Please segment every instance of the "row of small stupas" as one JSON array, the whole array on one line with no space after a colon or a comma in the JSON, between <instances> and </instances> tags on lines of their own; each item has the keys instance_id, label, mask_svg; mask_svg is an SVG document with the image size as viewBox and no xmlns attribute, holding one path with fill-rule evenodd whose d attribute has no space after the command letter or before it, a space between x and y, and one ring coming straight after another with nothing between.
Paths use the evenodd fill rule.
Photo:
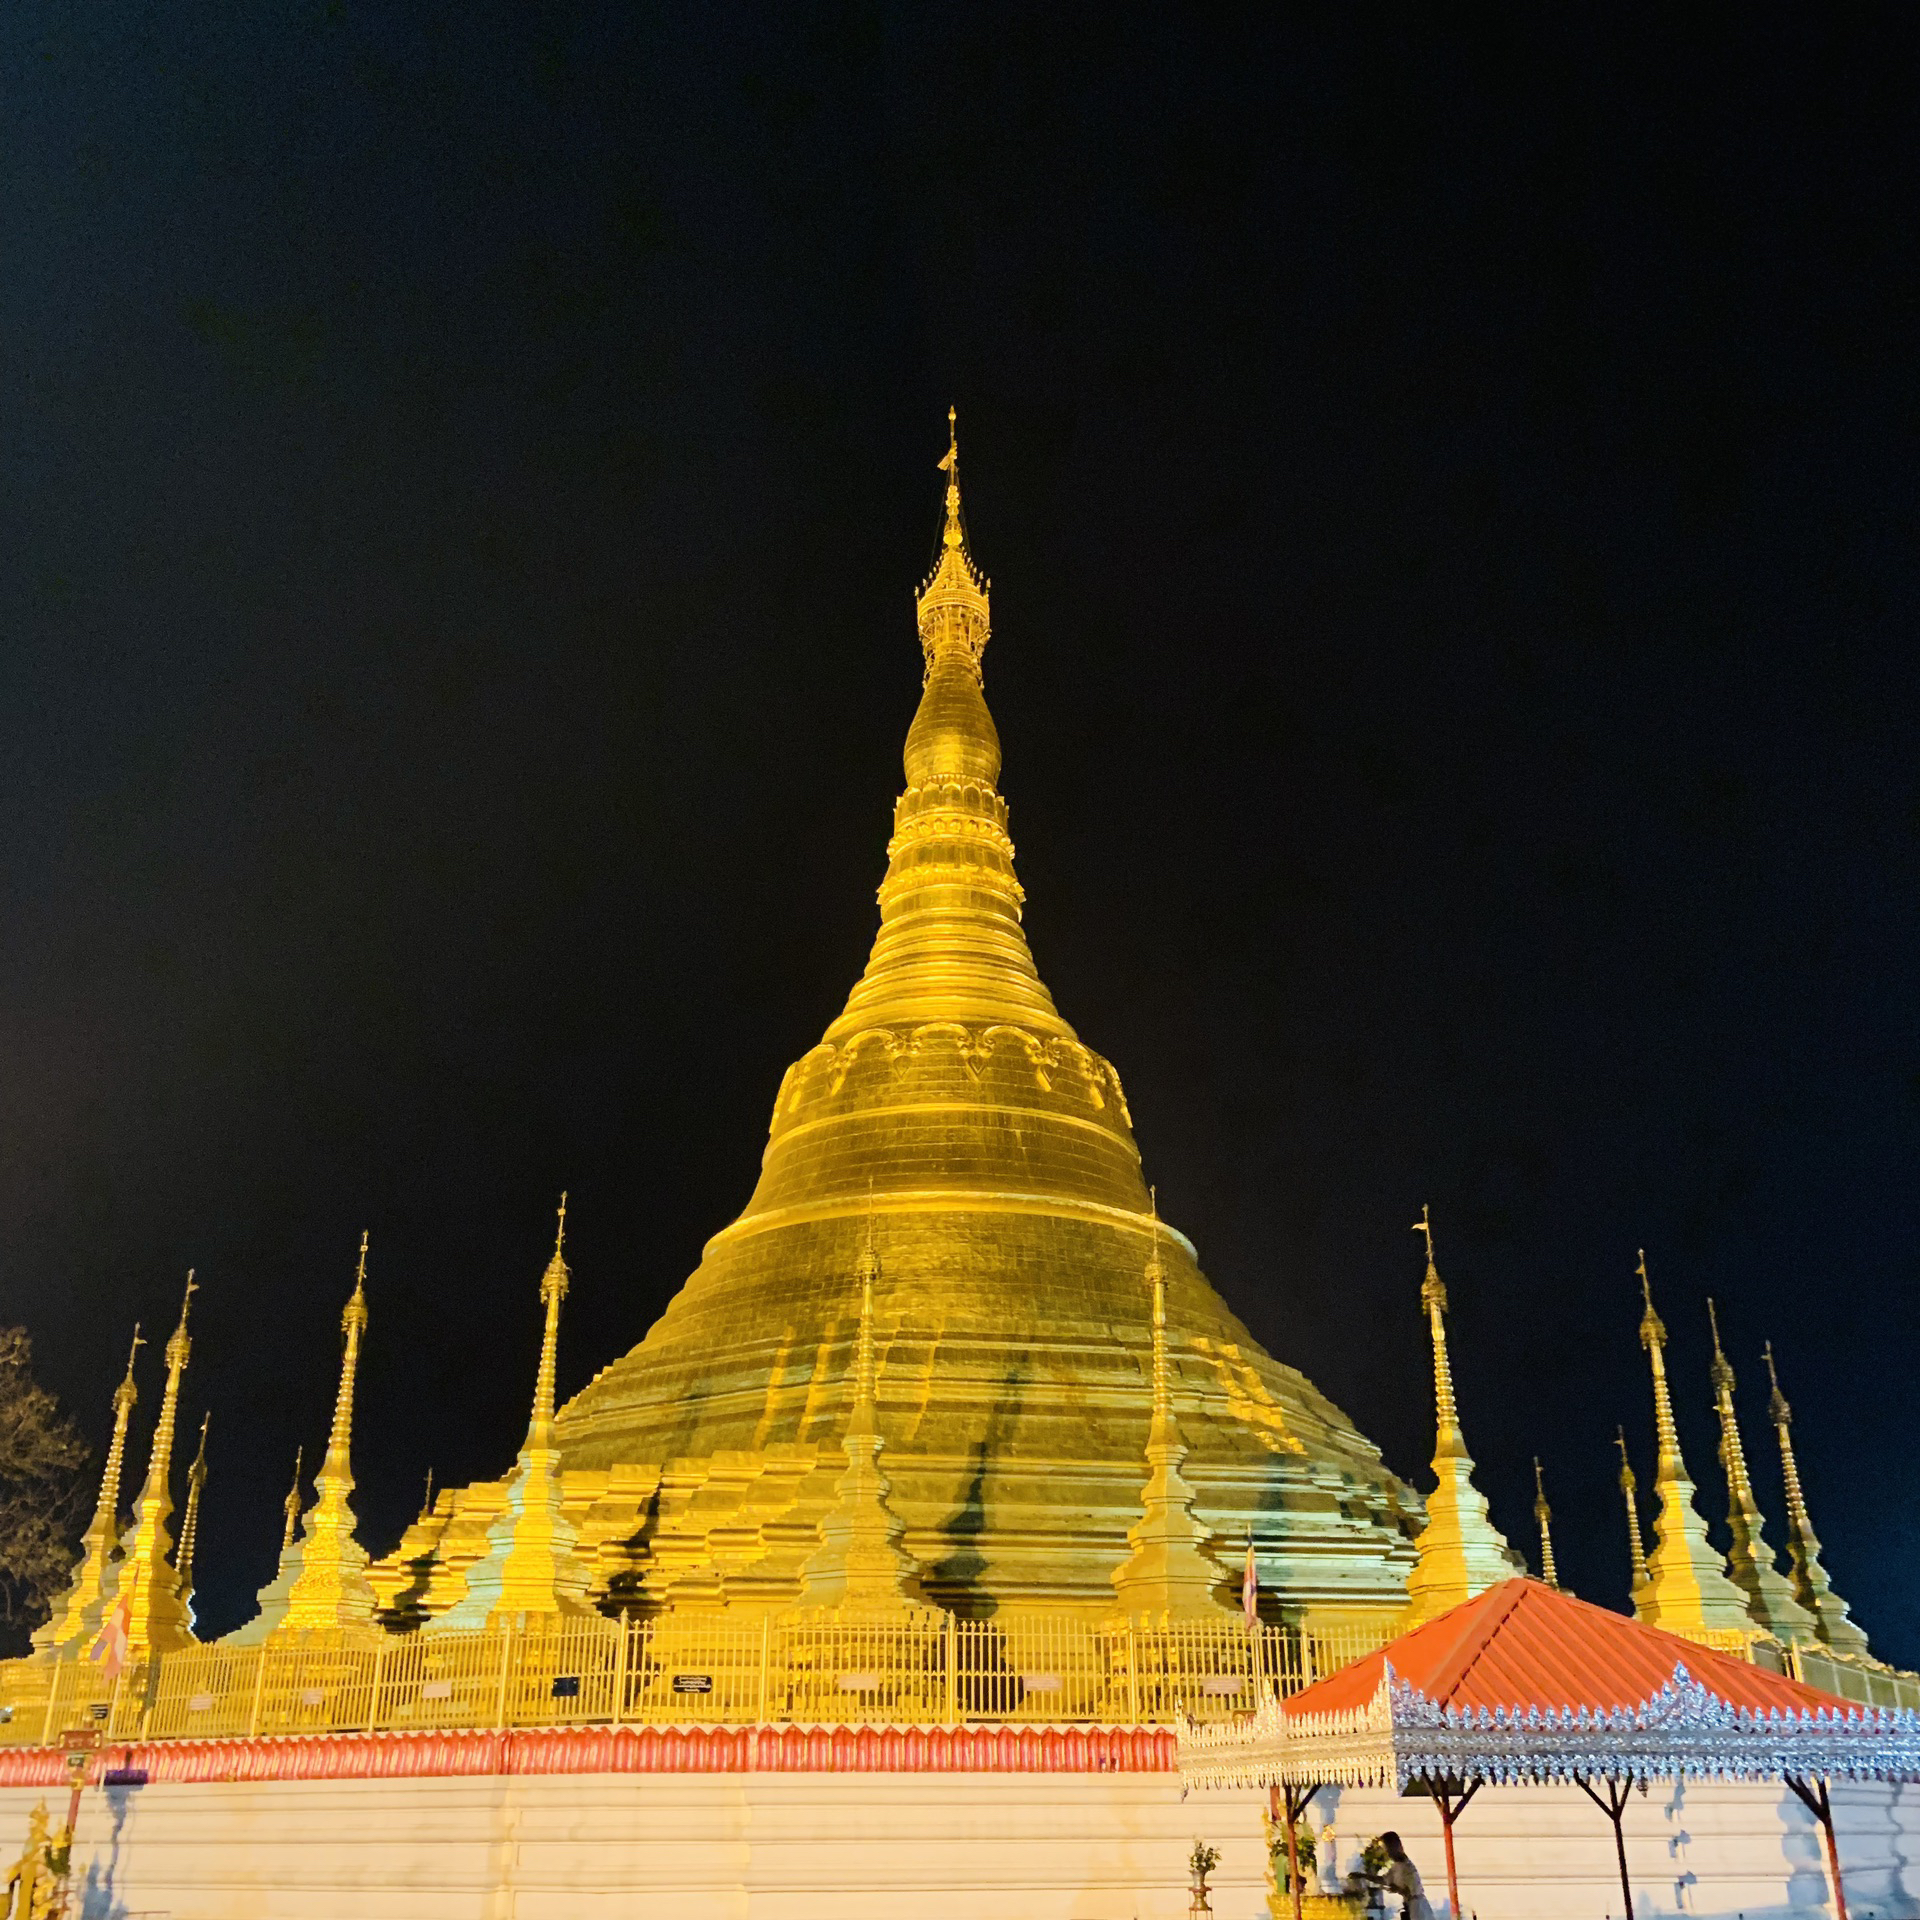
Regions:
<instances>
[{"instance_id":1,"label":"row of small stupas","mask_svg":"<svg viewBox=\"0 0 1920 1920\"><path fill-rule=\"evenodd\" d=\"M311 1629L437 1631L522 1615L938 1606L963 1615L1034 1606L1087 1618L1214 1615L1234 1601L1243 1546L1266 1615L1312 1628L1376 1630L1469 1596L1516 1565L1473 1486L1446 1373L1439 1279L1428 1264L1440 1396L1439 1486L1426 1504L1305 1374L1265 1351L1202 1272L1194 1244L1157 1214L1118 1072L1065 1020L1030 951L983 662L991 631L990 583L968 548L952 412L936 562L914 598L923 677L903 757L870 957L840 1013L780 1081L755 1190L640 1342L556 1410L552 1360L568 1273L558 1242L542 1283L546 1327L528 1440L508 1478L440 1492L387 1558L372 1562L354 1533L350 1447L355 1367L366 1324L364 1243L329 1445L304 1514L297 1468L278 1569L239 1640ZM1731 1413L1732 1374L1717 1362L1735 1531L1731 1574L1705 1540L1667 1403L1661 1327L1648 1308L1660 1443L1655 1553L1635 1556L1635 1601L1645 1617L1689 1632L1812 1638L1859 1656L1865 1643L1828 1587L1792 1468L1784 1402L1774 1403L1787 1463L1791 1579L1766 1548ZM133 1370L119 1389L107 1469L75 1579L36 1642L45 1655L89 1647L116 1621L133 1656L188 1642L201 1459L174 1553L168 1473L188 1334L183 1307L145 1484L123 1535L118 1506Z\"/></svg>"},{"instance_id":2,"label":"row of small stupas","mask_svg":"<svg viewBox=\"0 0 1920 1920\"><path fill-rule=\"evenodd\" d=\"M240 1646L310 1629L455 1631L538 1617L580 1617L644 1604L629 1505L596 1485L568 1488L553 1441L559 1311L569 1287L563 1195L554 1251L540 1282L544 1326L528 1437L507 1480L487 1485L465 1554L446 1554L444 1536L457 1499L447 1489L384 1562L374 1563L356 1536L350 1459L356 1371L367 1324L365 1235L343 1323L343 1356L331 1430L311 1505L302 1512L298 1471L288 1501L279 1563L252 1619L226 1639ZM1866 1662L1869 1644L1827 1577L1798 1476L1787 1403L1774 1377L1769 1411L1780 1449L1787 1513L1787 1571L1766 1539L1733 1403L1735 1380L1713 1317L1712 1385L1727 1487L1730 1553L1713 1547L1682 1455L1665 1364L1666 1330L1654 1307L1643 1253L1641 1337L1652 1371L1656 1447L1654 1549L1645 1551L1636 1482L1620 1435L1634 1613L1647 1624L1725 1645L1767 1640ZM179 1325L165 1347L167 1375L146 1478L125 1527L117 1518L139 1335L113 1402L115 1418L98 1500L71 1583L33 1640L41 1658L87 1652L115 1622L133 1658L191 1644L194 1544L206 1474L204 1421L176 1549L171 1533L170 1467L181 1384L189 1356L190 1277ZM870 1243L855 1266L860 1311L841 1465L818 1525L796 1530L797 1604L882 1613L927 1605L880 1463L873 1297L879 1267ZM1113 1576L1117 1615L1200 1617L1237 1603L1222 1562L1233 1550L1196 1516L1172 1387L1164 1271L1151 1255L1143 1277L1151 1302L1153 1348L1146 1480L1127 1558ZM1477 1488L1457 1409L1445 1325L1447 1299L1425 1214L1426 1272L1420 1296L1432 1337L1437 1435L1432 1490L1407 1587L1407 1625L1422 1623L1524 1569ZM1559 1585L1544 1491L1535 1504L1543 1578Z\"/></svg>"}]
</instances>

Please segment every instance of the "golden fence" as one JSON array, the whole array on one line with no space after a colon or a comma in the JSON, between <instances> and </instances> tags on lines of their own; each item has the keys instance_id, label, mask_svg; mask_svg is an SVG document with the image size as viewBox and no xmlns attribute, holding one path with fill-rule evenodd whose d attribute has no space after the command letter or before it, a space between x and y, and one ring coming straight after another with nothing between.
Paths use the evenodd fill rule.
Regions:
<instances>
[{"instance_id":1,"label":"golden fence","mask_svg":"<svg viewBox=\"0 0 1920 1920\"><path fill-rule=\"evenodd\" d=\"M1167 1724L1179 1713L1216 1721L1249 1709L1267 1685L1288 1694L1382 1645L1386 1629L1354 1628L1324 1633L1222 1620L1111 1626L1063 1614L1006 1612L984 1621L934 1614L866 1621L797 1610L747 1621L718 1615L538 1623L474 1632L284 1634L259 1647L199 1646L159 1656L109 1682L98 1666L77 1658L0 1664L0 1745L51 1745L72 1725L96 1724L113 1740L588 1724L763 1723L922 1725L977 1723Z\"/></svg>"}]
</instances>

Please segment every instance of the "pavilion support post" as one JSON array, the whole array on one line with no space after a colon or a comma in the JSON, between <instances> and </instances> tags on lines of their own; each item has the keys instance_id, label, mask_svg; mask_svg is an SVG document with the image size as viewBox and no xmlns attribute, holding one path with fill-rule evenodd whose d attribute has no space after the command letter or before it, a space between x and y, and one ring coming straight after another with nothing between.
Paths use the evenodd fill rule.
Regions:
<instances>
[{"instance_id":1,"label":"pavilion support post","mask_svg":"<svg viewBox=\"0 0 1920 1920\"><path fill-rule=\"evenodd\" d=\"M1836 1920L1849 1920L1827 1782L1824 1778L1810 1782L1788 1775L1785 1782L1810 1810L1821 1826L1835 1906Z\"/></svg>"},{"instance_id":2,"label":"pavilion support post","mask_svg":"<svg viewBox=\"0 0 1920 1920\"><path fill-rule=\"evenodd\" d=\"M1453 1824L1477 1792L1482 1782L1474 1781L1461 1792L1456 1793L1453 1788L1457 1783L1433 1783L1429 1790L1442 1819L1445 1858L1447 1873L1451 1920L1464 1920L1458 1887Z\"/></svg>"},{"instance_id":3,"label":"pavilion support post","mask_svg":"<svg viewBox=\"0 0 1920 1920\"><path fill-rule=\"evenodd\" d=\"M1317 1785L1305 1787L1270 1785L1270 1816L1276 1823L1284 1819L1285 1842L1293 1920L1303 1920L1303 1891L1297 1844L1297 1824L1319 1790Z\"/></svg>"},{"instance_id":4,"label":"pavilion support post","mask_svg":"<svg viewBox=\"0 0 1920 1920\"><path fill-rule=\"evenodd\" d=\"M1630 1777L1617 1780L1604 1779L1605 1797L1585 1778L1576 1782L1593 1802L1607 1814L1612 1824L1616 1843L1616 1853L1624 1905L1624 1920L1636 1920L1623 1835L1623 1813L1634 1783Z\"/></svg>"}]
</instances>

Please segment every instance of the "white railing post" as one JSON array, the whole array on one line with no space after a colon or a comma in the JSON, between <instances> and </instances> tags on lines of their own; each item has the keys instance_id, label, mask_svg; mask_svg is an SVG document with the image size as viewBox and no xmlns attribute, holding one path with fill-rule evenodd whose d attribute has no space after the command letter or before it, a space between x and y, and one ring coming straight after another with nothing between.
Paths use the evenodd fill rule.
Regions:
<instances>
[{"instance_id":1,"label":"white railing post","mask_svg":"<svg viewBox=\"0 0 1920 1920\"><path fill-rule=\"evenodd\" d=\"M612 1719L615 1726L622 1723L626 1714L629 1661L629 1646L632 1617L624 1612L618 1616L618 1641L616 1657Z\"/></svg>"},{"instance_id":2,"label":"white railing post","mask_svg":"<svg viewBox=\"0 0 1920 1920\"><path fill-rule=\"evenodd\" d=\"M376 1649L370 1687L370 1694L367 1712L366 1727L369 1732L375 1730L379 1724L380 1714L380 1695L388 1651L388 1647L384 1639Z\"/></svg>"},{"instance_id":3,"label":"white railing post","mask_svg":"<svg viewBox=\"0 0 1920 1920\"><path fill-rule=\"evenodd\" d=\"M959 1640L957 1615L949 1611L945 1622L946 1688L946 1715L948 1724L956 1724L958 1720Z\"/></svg>"},{"instance_id":4,"label":"white railing post","mask_svg":"<svg viewBox=\"0 0 1920 1920\"><path fill-rule=\"evenodd\" d=\"M767 1719L771 1658L771 1630L772 1618L769 1612L762 1620L756 1722L763 1725Z\"/></svg>"}]
</instances>

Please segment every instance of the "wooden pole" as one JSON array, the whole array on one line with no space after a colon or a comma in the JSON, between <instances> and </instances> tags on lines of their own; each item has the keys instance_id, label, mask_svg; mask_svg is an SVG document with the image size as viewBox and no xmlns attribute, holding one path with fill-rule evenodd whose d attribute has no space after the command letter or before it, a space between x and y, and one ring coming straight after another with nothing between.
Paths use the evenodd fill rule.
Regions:
<instances>
[{"instance_id":1,"label":"wooden pole","mask_svg":"<svg viewBox=\"0 0 1920 1920\"><path fill-rule=\"evenodd\" d=\"M1608 1814L1615 1834L1616 1852L1624 1903L1624 1920L1634 1920L1634 1909L1623 1834L1623 1812L1633 1785L1631 1779L1606 1781L1607 1797L1603 1800L1588 1780L1581 1779L1577 1783L1593 1802Z\"/></svg>"},{"instance_id":2,"label":"wooden pole","mask_svg":"<svg viewBox=\"0 0 1920 1920\"><path fill-rule=\"evenodd\" d=\"M1463 1920L1463 1911L1459 1897L1453 1828L1455 1820L1470 1802L1482 1783L1476 1780L1456 1798L1443 1785L1433 1784L1430 1791L1442 1818L1445 1855L1452 1920Z\"/></svg>"},{"instance_id":3,"label":"wooden pole","mask_svg":"<svg viewBox=\"0 0 1920 1920\"><path fill-rule=\"evenodd\" d=\"M1814 1815L1822 1828L1830 1880L1834 1897L1836 1920L1849 1920L1841 1870L1832 1818L1830 1797L1826 1780L1822 1779L1813 1787L1789 1775L1785 1781Z\"/></svg>"}]
</instances>

